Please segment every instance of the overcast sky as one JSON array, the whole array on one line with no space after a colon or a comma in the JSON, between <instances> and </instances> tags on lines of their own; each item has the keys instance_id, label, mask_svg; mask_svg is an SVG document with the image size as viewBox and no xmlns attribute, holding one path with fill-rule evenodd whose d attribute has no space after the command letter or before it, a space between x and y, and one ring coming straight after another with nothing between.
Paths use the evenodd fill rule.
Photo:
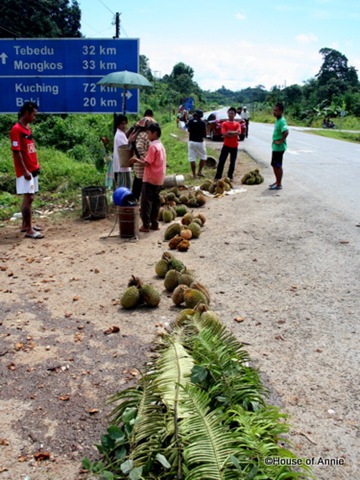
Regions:
<instances>
[{"instance_id":1,"label":"overcast sky","mask_svg":"<svg viewBox=\"0 0 360 480\"><path fill-rule=\"evenodd\" d=\"M228 0L133 0L129 1L113 0L79 0L82 16L81 32L88 38L110 38L115 35L114 14L119 11L121 22L120 37L125 38L140 38L140 53L148 57L152 71L161 77L170 74L175 63L183 62L193 68L195 80L202 89L213 91L223 86L233 91L262 84L267 90L276 85L281 86L295 84L300 84L317 74L324 60L318 51L324 47L336 49L347 57L349 66L355 66L360 76L360 0L254 0L250 1Z\"/></svg>"}]
</instances>

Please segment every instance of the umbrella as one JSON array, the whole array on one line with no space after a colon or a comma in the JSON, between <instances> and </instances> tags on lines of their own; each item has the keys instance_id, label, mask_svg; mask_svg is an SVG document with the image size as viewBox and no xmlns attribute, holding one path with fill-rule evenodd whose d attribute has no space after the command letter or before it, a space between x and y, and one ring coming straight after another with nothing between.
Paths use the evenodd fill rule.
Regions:
<instances>
[{"instance_id":1,"label":"umbrella","mask_svg":"<svg viewBox=\"0 0 360 480\"><path fill-rule=\"evenodd\" d=\"M123 88L123 112L126 113L126 95L128 89L136 89L144 87L147 88L154 86L142 75L131 71L124 70L124 71L113 72L107 75L100 80L97 85L103 86Z\"/></svg>"}]
</instances>

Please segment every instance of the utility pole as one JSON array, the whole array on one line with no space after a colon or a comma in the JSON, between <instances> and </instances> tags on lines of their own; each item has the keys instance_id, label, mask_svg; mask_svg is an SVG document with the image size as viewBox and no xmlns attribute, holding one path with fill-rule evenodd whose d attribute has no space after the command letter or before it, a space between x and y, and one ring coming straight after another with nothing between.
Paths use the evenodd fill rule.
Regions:
<instances>
[{"instance_id":1,"label":"utility pole","mask_svg":"<svg viewBox=\"0 0 360 480\"><path fill-rule=\"evenodd\" d=\"M120 16L121 14L117 12L115 15L115 26L116 30L114 39L115 38L120 38Z\"/></svg>"}]
</instances>

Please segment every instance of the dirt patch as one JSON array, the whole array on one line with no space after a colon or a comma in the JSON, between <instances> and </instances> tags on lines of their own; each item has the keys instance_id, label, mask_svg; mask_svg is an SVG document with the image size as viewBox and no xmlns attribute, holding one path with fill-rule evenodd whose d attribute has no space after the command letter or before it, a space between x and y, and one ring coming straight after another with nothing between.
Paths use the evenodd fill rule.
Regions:
<instances>
[{"instance_id":1,"label":"dirt patch","mask_svg":"<svg viewBox=\"0 0 360 480\"><path fill-rule=\"evenodd\" d=\"M80 461L85 456L96 457L94 446L107 426L106 416L110 409L104 404L109 395L136 381L138 370L152 354L153 340L175 316L177 311L154 271L155 264L167 247L163 239L164 225L159 232L140 234L139 241L120 239L117 215L113 210L105 220L85 221L78 218L64 219L55 223L45 218L39 220L45 227L46 239L35 241L23 238L18 225L10 222L1 229L0 250L0 298L1 320L0 368L1 390L0 479L21 479L28 475L31 480L77 480L82 478ZM336 229L326 218L312 215L313 207L310 201L300 201L296 193L270 193L264 184L245 188L245 192L216 199L211 198L201 210L208 219L199 239L192 241L190 251L177 254L211 291L213 308L232 332L244 342L271 393L271 400L291 415L292 428L290 438L298 455L314 460L317 479L359 479L357 459L359 448L358 412L359 408L359 384L353 368L358 350L356 313L360 310L358 296L354 295L352 281L358 273L352 259L356 252L352 244L340 244L344 232ZM126 311L120 308L118 298L133 273L150 282L163 292L159 309ZM256 166L245 154L240 153L234 182L239 186L242 173ZM343 460L344 465L319 465L318 458ZM50 460L36 461L33 455L40 451L50 453ZM108 335L104 333L111 326L119 326L120 332ZM263 169L266 183L273 178L270 169ZM233 320L243 316L241 324Z\"/></svg>"}]
</instances>

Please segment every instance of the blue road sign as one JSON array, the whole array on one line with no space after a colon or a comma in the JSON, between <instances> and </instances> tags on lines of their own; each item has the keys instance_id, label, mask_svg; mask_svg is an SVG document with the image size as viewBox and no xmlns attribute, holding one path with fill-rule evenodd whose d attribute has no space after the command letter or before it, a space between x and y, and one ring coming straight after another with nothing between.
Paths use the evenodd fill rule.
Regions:
<instances>
[{"instance_id":1,"label":"blue road sign","mask_svg":"<svg viewBox=\"0 0 360 480\"><path fill-rule=\"evenodd\" d=\"M0 113L17 113L22 104L27 100L37 102L40 113L113 113L122 110L122 88L102 87L95 85L101 78L113 71L127 70L138 72L139 60L139 39L24 39L14 40L0 39L0 89L4 94L0 96ZM127 95L127 113L138 113L138 90L128 90Z\"/></svg>"}]
</instances>

